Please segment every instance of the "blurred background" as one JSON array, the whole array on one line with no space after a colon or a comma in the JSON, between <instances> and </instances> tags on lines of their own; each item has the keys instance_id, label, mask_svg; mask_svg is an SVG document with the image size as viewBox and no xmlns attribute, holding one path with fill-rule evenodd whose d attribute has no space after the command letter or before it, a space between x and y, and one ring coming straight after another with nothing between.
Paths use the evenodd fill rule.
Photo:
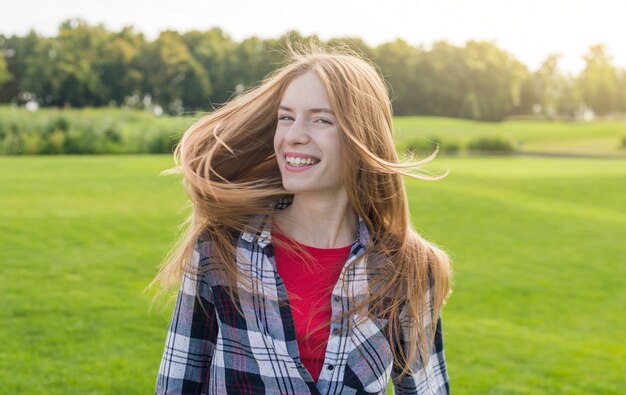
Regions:
<instances>
[{"instance_id":1,"label":"blurred background","mask_svg":"<svg viewBox=\"0 0 626 395\"><path fill-rule=\"evenodd\" d=\"M425 168L434 172L451 171L449 176L437 182L406 180L414 226L422 235L448 251L454 260L454 291L443 313L445 347L453 393L463 394L621 394L626 392L626 269L626 47L625 6L613 1L414 1L318 1L314 3L231 1L77 2L28 0L5 5L0 16L0 340L0 383L7 394L139 394L153 392L172 305L161 299L152 305L153 291L145 291L190 211L178 176L158 176L173 165L172 148L193 121L255 84L282 62L286 41L348 45L376 64L388 83L393 106L397 150L401 155L423 157L439 146L441 154Z\"/></svg>"}]
</instances>

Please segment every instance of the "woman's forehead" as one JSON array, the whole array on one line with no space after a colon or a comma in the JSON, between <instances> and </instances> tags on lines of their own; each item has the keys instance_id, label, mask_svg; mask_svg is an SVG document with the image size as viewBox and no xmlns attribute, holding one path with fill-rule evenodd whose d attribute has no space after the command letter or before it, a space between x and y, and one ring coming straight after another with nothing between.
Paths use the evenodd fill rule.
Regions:
<instances>
[{"instance_id":1,"label":"woman's forehead","mask_svg":"<svg viewBox=\"0 0 626 395\"><path fill-rule=\"evenodd\" d=\"M287 86L283 94L280 102L280 106L295 109L295 107L305 107L308 109L324 109L332 112L327 92L322 80L313 72L308 72L294 78Z\"/></svg>"}]
</instances>

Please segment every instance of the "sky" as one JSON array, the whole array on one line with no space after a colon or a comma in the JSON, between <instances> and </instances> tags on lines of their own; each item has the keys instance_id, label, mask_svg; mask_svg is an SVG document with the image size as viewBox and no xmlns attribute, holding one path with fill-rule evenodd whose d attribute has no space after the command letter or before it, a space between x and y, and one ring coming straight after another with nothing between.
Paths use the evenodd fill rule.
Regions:
<instances>
[{"instance_id":1,"label":"sky","mask_svg":"<svg viewBox=\"0 0 626 395\"><path fill-rule=\"evenodd\" d=\"M238 41L254 35L264 38L276 38L287 31L296 30L305 35L316 34L323 39L334 37L360 37L371 46L401 38L413 45L427 47L436 41L443 40L462 46L469 40L481 40L492 41L500 48L509 52L534 71L550 53L561 53L561 70L576 74L585 66L582 57L592 44L601 43L606 45L615 65L626 69L626 2L619 0L414 0L317 0L313 1L281 0L169 0L136 1L132 0L19 0L0 7L0 33L23 35L32 29L46 36L55 35L61 22L66 19L79 17L91 24L103 24L110 30L116 31L130 24L151 39L157 37L161 30L174 29L182 32L195 29L204 30L217 26Z\"/></svg>"}]
</instances>

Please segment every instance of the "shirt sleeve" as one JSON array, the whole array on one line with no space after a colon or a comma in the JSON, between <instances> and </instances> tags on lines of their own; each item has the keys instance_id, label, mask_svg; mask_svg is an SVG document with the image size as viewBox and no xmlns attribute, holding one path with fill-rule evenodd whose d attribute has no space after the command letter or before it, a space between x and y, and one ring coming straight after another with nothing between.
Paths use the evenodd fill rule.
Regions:
<instances>
[{"instance_id":1,"label":"shirt sleeve","mask_svg":"<svg viewBox=\"0 0 626 395\"><path fill-rule=\"evenodd\" d=\"M156 394L205 394L209 381L211 361L214 353L218 332L218 325L210 287L206 280L206 273L196 274L196 269L200 266L201 255L197 246L191 258L191 270L184 273L166 340L164 351L156 383Z\"/></svg>"},{"instance_id":2,"label":"shirt sleeve","mask_svg":"<svg viewBox=\"0 0 626 395\"><path fill-rule=\"evenodd\" d=\"M437 321L433 344L427 360L423 364L418 355L411 365L413 369L413 374L400 376L401 367L395 366L392 372L392 377L395 394L445 395L449 395L450 391L449 386L449 381L444 353L441 316L437 316ZM406 324L410 320L404 319L400 319L401 325L400 342L405 352L408 352L408 340ZM430 317L433 317L432 301L431 299ZM429 292L426 300L430 300ZM428 321L426 325L431 324Z\"/></svg>"}]
</instances>

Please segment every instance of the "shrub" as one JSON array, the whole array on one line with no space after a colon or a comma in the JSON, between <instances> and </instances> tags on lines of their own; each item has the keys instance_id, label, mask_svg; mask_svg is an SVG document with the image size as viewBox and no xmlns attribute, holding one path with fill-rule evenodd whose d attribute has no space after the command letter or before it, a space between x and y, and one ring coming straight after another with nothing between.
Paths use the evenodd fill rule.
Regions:
<instances>
[{"instance_id":1,"label":"shrub","mask_svg":"<svg viewBox=\"0 0 626 395\"><path fill-rule=\"evenodd\" d=\"M177 143L175 139L171 137L166 134L160 133L152 136L148 139L146 147L146 152L151 153L167 153L172 154L174 147Z\"/></svg>"},{"instance_id":2,"label":"shrub","mask_svg":"<svg viewBox=\"0 0 626 395\"><path fill-rule=\"evenodd\" d=\"M4 154L14 155L18 155L23 154L23 141L21 137L17 134L11 133L4 138L0 147L0 151Z\"/></svg>"},{"instance_id":3,"label":"shrub","mask_svg":"<svg viewBox=\"0 0 626 395\"><path fill-rule=\"evenodd\" d=\"M70 128L70 123L65 116L61 115L54 118L50 121L45 123L43 130L44 134L49 135L58 130L62 132L68 132Z\"/></svg>"},{"instance_id":4,"label":"shrub","mask_svg":"<svg viewBox=\"0 0 626 395\"><path fill-rule=\"evenodd\" d=\"M64 150L66 134L62 130L57 129L52 132L48 137L48 141L47 150L45 153L56 154L60 154L64 153Z\"/></svg>"},{"instance_id":5,"label":"shrub","mask_svg":"<svg viewBox=\"0 0 626 395\"><path fill-rule=\"evenodd\" d=\"M406 153L410 155L419 155L430 154L436 149L437 145L441 146L441 142L439 138L435 137L429 138L420 138L414 139L408 142L406 146Z\"/></svg>"},{"instance_id":6,"label":"shrub","mask_svg":"<svg viewBox=\"0 0 626 395\"><path fill-rule=\"evenodd\" d=\"M183 133L195 119L191 117L158 117L151 113L136 110L122 109L58 109L46 108L31 112L22 108L7 106L0 106L0 154L16 155L23 154L97 154L114 153L171 153L172 149Z\"/></svg>"},{"instance_id":7,"label":"shrub","mask_svg":"<svg viewBox=\"0 0 626 395\"><path fill-rule=\"evenodd\" d=\"M22 136L23 142L23 154L37 154L41 152L44 142L40 134L33 132L26 133Z\"/></svg>"},{"instance_id":8,"label":"shrub","mask_svg":"<svg viewBox=\"0 0 626 395\"><path fill-rule=\"evenodd\" d=\"M499 137L481 137L476 139L469 142L467 146L469 151L475 151L489 153L511 153L515 151L514 147L510 141L503 139Z\"/></svg>"},{"instance_id":9,"label":"shrub","mask_svg":"<svg viewBox=\"0 0 626 395\"><path fill-rule=\"evenodd\" d=\"M66 137L65 144L65 153L72 154L84 154L103 153L98 149L102 144L101 139L98 139L93 129L89 128L83 130L79 129L70 129Z\"/></svg>"},{"instance_id":10,"label":"shrub","mask_svg":"<svg viewBox=\"0 0 626 395\"><path fill-rule=\"evenodd\" d=\"M447 142L441 145L442 152L453 155L458 153L460 150L460 144L456 142Z\"/></svg>"},{"instance_id":11,"label":"shrub","mask_svg":"<svg viewBox=\"0 0 626 395\"><path fill-rule=\"evenodd\" d=\"M423 138L411 140L411 141L407 143L405 151L409 155L428 155L435 151L438 145L441 153L452 154L456 154L460 149L460 145L455 142L443 142L439 137L431 137L427 139Z\"/></svg>"},{"instance_id":12,"label":"shrub","mask_svg":"<svg viewBox=\"0 0 626 395\"><path fill-rule=\"evenodd\" d=\"M119 143L122 140L121 135L116 125L107 125L103 130L102 134L105 140L108 141L115 143Z\"/></svg>"}]
</instances>

